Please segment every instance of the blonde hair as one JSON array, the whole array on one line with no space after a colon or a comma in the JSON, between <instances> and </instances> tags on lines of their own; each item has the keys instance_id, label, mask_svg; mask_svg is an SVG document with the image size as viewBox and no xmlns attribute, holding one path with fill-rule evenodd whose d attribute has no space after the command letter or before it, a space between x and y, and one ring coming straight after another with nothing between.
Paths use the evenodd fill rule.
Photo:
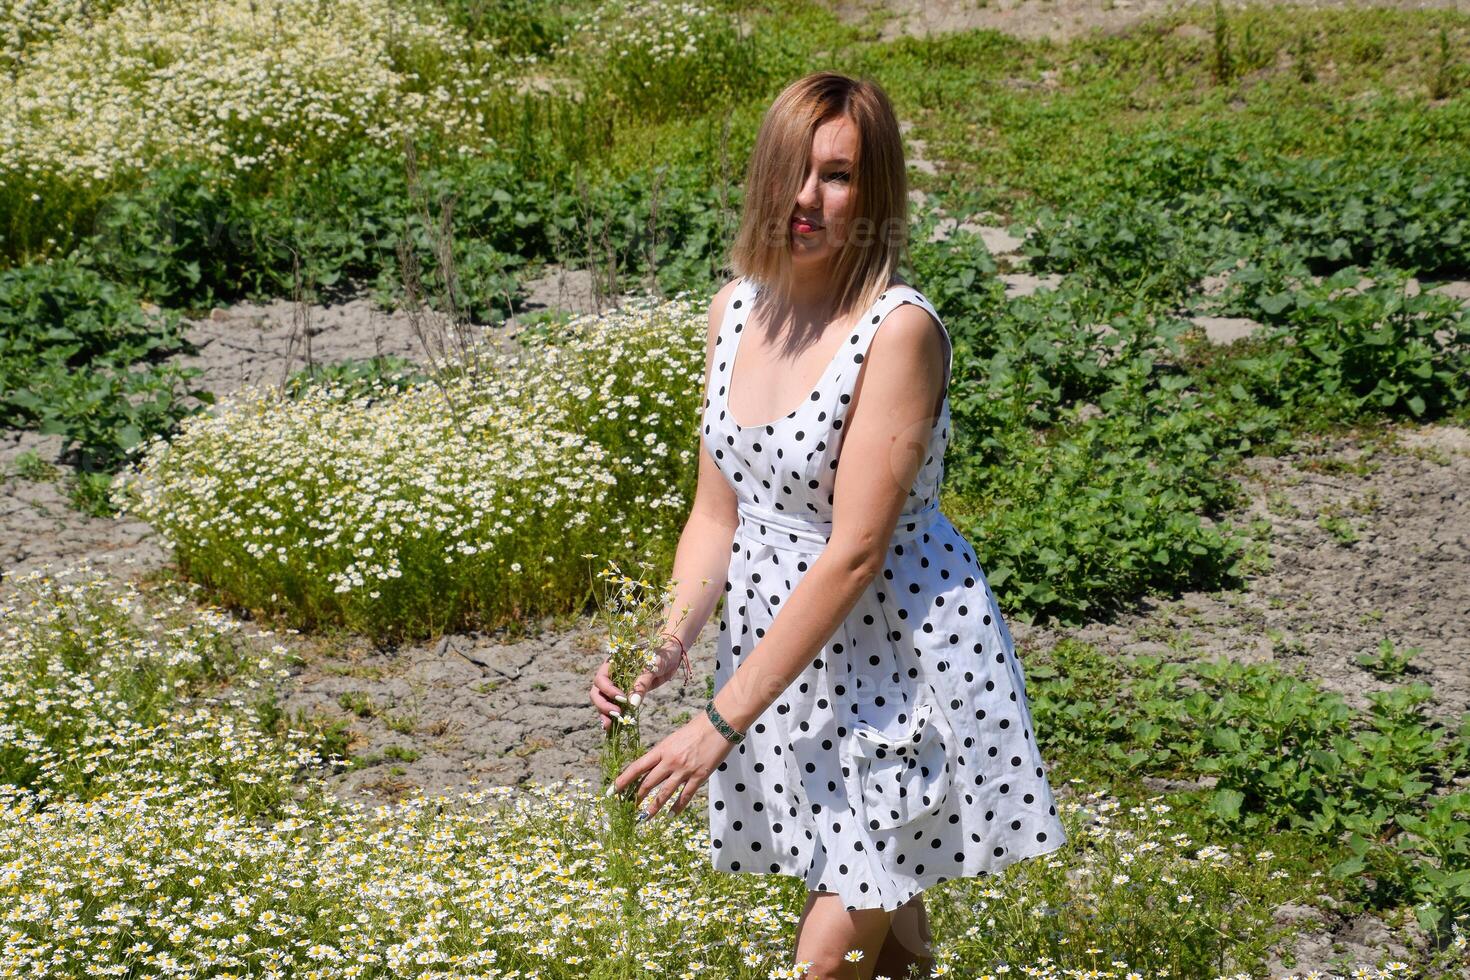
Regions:
<instances>
[{"instance_id":1,"label":"blonde hair","mask_svg":"<svg viewBox=\"0 0 1470 980\"><path fill-rule=\"evenodd\" d=\"M887 288L908 248L908 202L906 172L900 129L888 97L875 82L823 70L798 79L780 93L764 115L748 165L743 213L729 257L732 270L783 300L791 296L790 223L809 164L815 131L829 119L847 117L855 125L858 147L850 169L851 216L846 237L832 263L838 317L868 306Z\"/></svg>"}]
</instances>

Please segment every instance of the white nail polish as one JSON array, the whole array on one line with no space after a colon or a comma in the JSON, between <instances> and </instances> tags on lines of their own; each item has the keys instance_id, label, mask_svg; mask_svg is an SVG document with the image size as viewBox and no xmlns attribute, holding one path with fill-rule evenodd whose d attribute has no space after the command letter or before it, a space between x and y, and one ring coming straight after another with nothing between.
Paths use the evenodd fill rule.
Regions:
<instances>
[{"instance_id":1,"label":"white nail polish","mask_svg":"<svg viewBox=\"0 0 1470 980\"><path fill-rule=\"evenodd\" d=\"M617 708L609 709L609 714L614 717L621 717L621 710Z\"/></svg>"},{"instance_id":2,"label":"white nail polish","mask_svg":"<svg viewBox=\"0 0 1470 980\"><path fill-rule=\"evenodd\" d=\"M637 708L641 702L642 695L640 692L636 692L630 696L629 702L630 706Z\"/></svg>"}]
</instances>

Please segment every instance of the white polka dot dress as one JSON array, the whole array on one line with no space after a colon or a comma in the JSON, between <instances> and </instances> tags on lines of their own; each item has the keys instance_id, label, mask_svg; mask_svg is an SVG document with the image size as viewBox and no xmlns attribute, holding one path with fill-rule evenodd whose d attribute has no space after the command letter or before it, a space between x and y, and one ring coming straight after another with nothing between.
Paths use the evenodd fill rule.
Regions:
<instances>
[{"instance_id":1,"label":"white polka dot dress","mask_svg":"<svg viewBox=\"0 0 1470 980\"><path fill-rule=\"evenodd\" d=\"M897 908L929 886L954 878L995 873L1016 861L1057 850L1066 840L1038 749L1014 643L972 549L937 506L950 425L947 394L918 475L890 543L886 564L817 656L759 717L708 780L710 858L717 871L796 875L813 891L837 893L848 909ZM739 518L720 615L715 682L718 692L761 638L830 537L835 477L847 411L867 349L887 313L905 302L919 305L940 321L932 305L912 286L891 286L864 315L806 400L793 412L767 424L741 427L731 417L726 400L737 347L757 292L753 283L739 281L721 322L703 415L703 443L739 497Z\"/></svg>"}]
</instances>

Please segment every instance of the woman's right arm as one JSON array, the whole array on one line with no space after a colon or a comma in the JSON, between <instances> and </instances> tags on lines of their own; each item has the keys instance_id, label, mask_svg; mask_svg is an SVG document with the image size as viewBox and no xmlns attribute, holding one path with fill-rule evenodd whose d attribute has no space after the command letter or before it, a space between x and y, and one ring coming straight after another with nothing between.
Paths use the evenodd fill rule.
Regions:
<instances>
[{"instance_id":1,"label":"woman's right arm","mask_svg":"<svg viewBox=\"0 0 1470 980\"><path fill-rule=\"evenodd\" d=\"M697 423L699 450L697 485L690 511L680 537L670 575L677 583L664 628L678 636L687 650L695 642L723 594L738 520L737 497L705 445L701 422ZM715 294L708 311L703 405L708 395L716 342L723 316L738 280L731 280ZM634 690L641 695L672 677L678 666L679 645L667 639L665 650L666 669L657 677L646 673L635 682ZM604 666L598 672L591 699L605 717L611 708L620 707L611 697L624 693L612 684ZM689 613L679 619L686 605Z\"/></svg>"},{"instance_id":2,"label":"woman's right arm","mask_svg":"<svg viewBox=\"0 0 1470 980\"><path fill-rule=\"evenodd\" d=\"M733 542L738 522L737 498L729 482L717 467L705 443L700 424L697 486L689 515L681 535L672 571L678 585L666 629L677 634L687 647L692 646L715 608L726 583ZM722 317L738 281L732 281L716 293L711 303L708 318L704 392L708 398L715 344ZM689 605L689 615L677 626L679 611ZM708 579L708 587L700 584Z\"/></svg>"}]
</instances>

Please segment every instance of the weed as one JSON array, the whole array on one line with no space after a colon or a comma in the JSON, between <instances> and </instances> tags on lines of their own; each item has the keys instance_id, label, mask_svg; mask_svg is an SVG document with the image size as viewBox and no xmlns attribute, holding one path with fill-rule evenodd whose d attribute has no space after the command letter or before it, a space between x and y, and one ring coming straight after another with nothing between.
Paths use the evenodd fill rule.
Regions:
<instances>
[{"instance_id":1,"label":"weed","mask_svg":"<svg viewBox=\"0 0 1470 980\"><path fill-rule=\"evenodd\" d=\"M1391 639L1385 638L1380 641L1377 653L1373 655L1359 655L1354 662L1381 680L1390 680L1403 676L1408 670L1411 661L1421 650L1417 647L1411 647L1402 651L1397 650Z\"/></svg>"},{"instance_id":2,"label":"weed","mask_svg":"<svg viewBox=\"0 0 1470 980\"><path fill-rule=\"evenodd\" d=\"M384 716L384 723L390 730L402 734L413 734L417 723L416 716L412 713L389 713Z\"/></svg>"},{"instance_id":3,"label":"weed","mask_svg":"<svg viewBox=\"0 0 1470 980\"><path fill-rule=\"evenodd\" d=\"M1340 545L1349 546L1360 540L1357 530L1349 519L1342 515L1340 506L1334 504L1328 504L1318 515L1317 524L1321 529L1329 534Z\"/></svg>"},{"instance_id":4,"label":"weed","mask_svg":"<svg viewBox=\"0 0 1470 980\"><path fill-rule=\"evenodd\" d=\"M343 708L362 718L375 717L379 712L379 707L371 696L365 692L357 691L342 692L338 697L338 704Z\"/></svg>"}]
</instances>

